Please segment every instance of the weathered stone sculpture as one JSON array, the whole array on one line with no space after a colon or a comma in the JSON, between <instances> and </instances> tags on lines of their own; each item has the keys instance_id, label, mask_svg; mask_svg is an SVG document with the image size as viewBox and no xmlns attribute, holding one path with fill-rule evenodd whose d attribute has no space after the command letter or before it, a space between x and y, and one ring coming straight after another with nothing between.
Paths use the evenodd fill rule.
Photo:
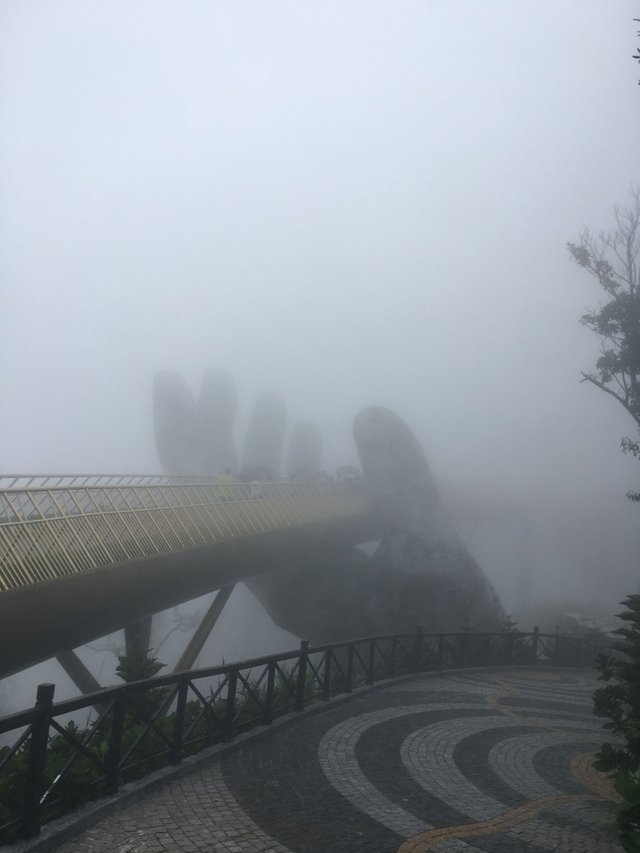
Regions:
<instances>
[{"instance_id":1,"label":"weathered stone sculpture","mask_svg":"<svg viewBox=\"0 0 640 853\"><path fill-rule=\"evenodd\" d=\"M465 623L478 629L497 629L505 616L497 595L476 562L466 550L449 523L441 503L423 451L415 437L403 421L390 410L380 407L370 407L360 412L354 420L354 435L367 485L385 528L385 534L370 564L372 591L370 611L380 630L397 630L400 620L428 625L430 630L457 630Z\"/></svg>"},{"instance_id":2,"label":"weathered stone sculpture","mask_svg":"<svg viewBox=\"0 0 640 853\"><path fill-rule=\"evenodd\" d=\"M422 449L413 434L398 416L383 407L370 407L360 412L354 420L354 435L369 493L381 523L382 537L372 558L354 546L336 544L306 548L279 571L246 581L278 625L315 643L343 640L351 637L410 630L420 623L430 631L457 630L464 624L479 629L498 629L505 615L497 595L448 522ZM206 372L198 407L182 375L169 370L156 374L153 389L154 413L157 449L165 472L170 475L219 474L227 468L238 471L232 433L237 400L233 379L221 369ZM286 419L285 403L276 394L262 393L253 407L246 438L242 474L251 479L278 479ZM292 434L286 470L290 477L312 478L320 472L321 437L315 426L298 422Z\"/></svg>"},{"instance_id":3,"label":"weathered stone sculpture","mask_svg":"<svg viewBox=\"0 0 640 853\"><path fill-rule=\"evenodd\" d=\"M286 409L283 400L274 393L264 392L257 397L252 411L248 427L242 464L242 471L252 478L252 472L261 472L257 479L278 479L280 475L282 448L286 424Z\"/></svg>"},{"instance_id":4,"label":"weathered stone sculpture","mask_svg":"<svg viewBox=\"0 0 640 853\"><path fill-rule=\"evenodd\" d=\"M221 369L209 369L204 374L198 403L197 420L197 438L203 465L201 473L214 476L220 474L229 468L234 475L239 470L233 435L234 422L237 409L237 392L233 377L227 372Z\"/></svg>"},{"instance_id":5,"label":"weathered stone sculpture","mask_svg":"<svg viewBox=\"0 0 640 853\"><path fill-rule=\"evenodd\" d=\"M176 371L165 370L156 373L153 383L153 408L156 446L161 463L166 474L170 476L189 475L201 473L202 462L196 442L196 403L184 377Z\"/></svg>"},{"instance_id":6,"label":"weathered stone sculpture","mask_svg":"<svg viewBox=\"0 0 640 853\"><path fill-rule=\"evenodd\" d=\"M281 572L252 579L247 582L278 625L316 643L337 641L351 637L411 630L420 623L427 631L458 630L465 624L478 629L499 629L504 613L499 599L477 564L470 556L447 521L421 446L399 416L379 406L360 411L354 422L354 433L368 489L382 521L383 536L371 560L358 548L338 546L307 554L299 563L283 567Z\"/></svg>"},{"instance_id":7,"label":"weathered stone sculpture","mask_svg":"<svg viewBox=\"0 0 640 853\"><path fill-rule=\"evenodd\" d=\"M299 421L294 426L289 445L286 473L289 478L295 478L311 480L317 477L321 471L322 439L319 429L312 423Z\"/></svg>"}]
</instances>

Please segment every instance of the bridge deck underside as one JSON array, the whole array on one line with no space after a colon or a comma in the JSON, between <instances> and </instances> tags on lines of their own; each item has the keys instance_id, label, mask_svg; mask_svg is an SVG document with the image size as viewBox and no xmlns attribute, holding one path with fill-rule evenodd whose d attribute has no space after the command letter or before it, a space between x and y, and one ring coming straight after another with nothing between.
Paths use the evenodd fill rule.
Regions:
<instances>
[{"instance_id":1,"label":"bridge deck underside","mask_svg":"<svg viewBox=\"0 0 640 853\"><path fill-rule=\"evenodd\" d=\"M0 491L0 677L115 630L132 621L255 574L276 570L285 560L304 559L304 552L330 542L358 542L375 536L375 523L367 498L356 489L328 484L223 485L164 482L160 485L89 486Z\"/></svg>"}]
</instances>

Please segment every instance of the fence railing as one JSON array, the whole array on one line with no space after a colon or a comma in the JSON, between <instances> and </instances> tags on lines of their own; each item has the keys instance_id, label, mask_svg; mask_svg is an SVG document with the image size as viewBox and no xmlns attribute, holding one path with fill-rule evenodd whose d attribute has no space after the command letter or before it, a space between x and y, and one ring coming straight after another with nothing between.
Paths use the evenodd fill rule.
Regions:
<instances>
[{"instance_id":1,"label":"fence railing","mask_svg":"<svg viewBox=\"0 0 640 853\"><path fill-rule=\"evenodd\" d=\"M275 718L375 682L408 674L457 667L508 665L592 666L598 654L606 649L599 638L515 632L487 633L424 633L420 627L413 633L386 635L313 647L303 640L299 650L114 686L96 693L54 703L54 684L40 684L34 708L0 719L0 736L15 735L15 742L0 749L0 844L37 835L41 825L88 801L116 793L121 785L167 765L175 765L206 746L232 740L236 734L256 725L269 725ZM73 721L84 714L82 727Z\"/></svg>"},{"instance_id":2,"label":"fence railing","mask_svg":"<svg viewBox=\"0 0 640 853\"><path fill-rule=\"evenodd\" d=\"M132 560L140 560L201 547L232 539L309 524L363 516L370 512L371 507L362 484L317 482L267 483L218 483L209 479L103 475L99 476L61 476L57 477L0 477L0 592L18 588Z\"/></svg>"},{"instance_id":3,"label":"fence railing","mask_svg":"<svg viewBox=\"0 0 640 853\"><path fill-rule=\"evenodd\" d=\"M6 474L0 475L0 490L54 489L80 487L138 486L203 483L216 485L219 481L217 477L207 476L179 476L136 474L75 474L61 473L57 474Z\"/></svg>"}]
</instances>

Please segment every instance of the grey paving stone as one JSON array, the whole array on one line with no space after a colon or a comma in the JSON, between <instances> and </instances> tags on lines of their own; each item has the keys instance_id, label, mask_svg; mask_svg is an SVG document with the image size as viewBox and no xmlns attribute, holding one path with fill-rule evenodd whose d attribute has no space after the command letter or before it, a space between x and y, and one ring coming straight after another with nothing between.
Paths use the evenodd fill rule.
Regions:
<instances>
[{"instance_id":1,"label":"grey paving stone","mask_svg":"<svg viewBox=\"0 0 640 853\"><path fill-rule=\"evenodd\" d=\"M596 798L571 777L569 765L573 750L585 751L585 738L603 737L600 722L591 716L591 693L596 684L591 672L553 672L517 670L460 671L436 677L420 677L365 694L311 716L305 715L261 739L247 740L232 752L154 790L138 802L121 807L57 848L60 853L151 853L201 851L243 853L394 853L408 839L428 833L435 827L450 827L450 834L428 849L437 853L620 853L611 827L612 805ZM533 800L544 804L530 812L517 812ZM572 795L573 801L554 804L554 796ZM465 837L463 825L477 830Z\"/></svg>"}]
</instances>

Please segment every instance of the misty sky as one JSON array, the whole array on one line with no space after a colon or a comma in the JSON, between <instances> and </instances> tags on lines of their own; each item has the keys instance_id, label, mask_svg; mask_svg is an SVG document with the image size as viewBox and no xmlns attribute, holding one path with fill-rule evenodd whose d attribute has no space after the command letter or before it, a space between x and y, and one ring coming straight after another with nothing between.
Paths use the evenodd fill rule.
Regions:
<instances>
[{"instance_id":1,"label":"misty sky","mask_svg":"<svg viewBox=\"0 0 640 853\"><path fill-rule=\"evenodd\" d=\"M628 0L544 0L535 4L490 0L337 0L281 2L0 0L0 283L2 336L0 466L3 471L160 471L153 444L150 387L156 369L179 368L196 389L204 367L222 365L233 371L239 387L242 424L257 392L267 388L283 393L290 417L316 420L328 444L328 466L352 461L351 418L361 406L376 402L398 410L416 432L439 479L473 485L478 502L490 483L497 491L612 516L627 532L626 560L632 554L638 511L623 500L626 490L638 486L638 468L619 452L619 439L634 426L606 395L577 382L597 356L597 342L577 321L584 308L598 303L598 289L569 260L565 246L588 222L596 231L610 224L612 207L639 178L640 68L635 62L637 4Z\"/></svg>"}]
</instances>

